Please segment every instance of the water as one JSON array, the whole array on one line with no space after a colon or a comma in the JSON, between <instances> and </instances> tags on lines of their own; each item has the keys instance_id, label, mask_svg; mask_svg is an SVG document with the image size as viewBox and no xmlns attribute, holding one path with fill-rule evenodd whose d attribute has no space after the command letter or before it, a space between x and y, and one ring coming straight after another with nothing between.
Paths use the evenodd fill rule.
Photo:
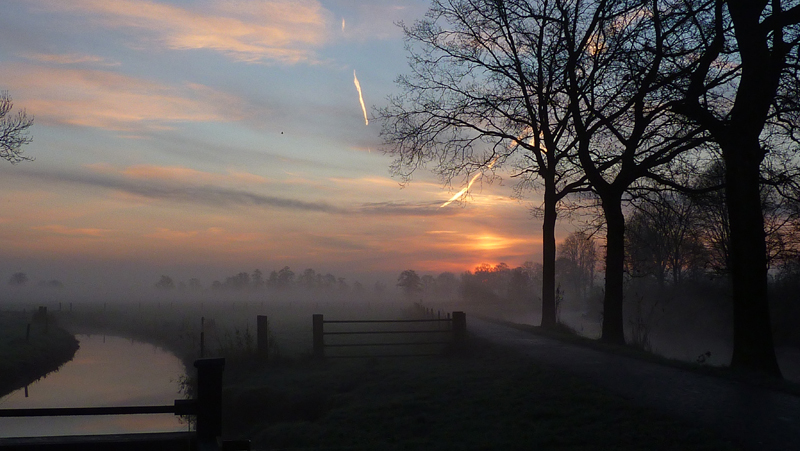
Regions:
<instances>
[{"instance_id":1,"label":"water","mask_svg":"<svg viewBox=\"0 0 800 451\"><path fill-rule=\"evenodd\" d=\"M132 341L124 338L98 335L76 335L81 345L73 359L56 372L30 385L27 399L23 388L0 399L0 408L89 407L154 405L172 405L175 400L183 397L180 393L180 377L185 374L185 368L179 359L170 353L150 344ZM22 437L63 435L108 434L142 432L187 431L188 425L172 414L146 414L142 415L124 415L0 418L0 437Z\"/></svg>"}]
</instances>

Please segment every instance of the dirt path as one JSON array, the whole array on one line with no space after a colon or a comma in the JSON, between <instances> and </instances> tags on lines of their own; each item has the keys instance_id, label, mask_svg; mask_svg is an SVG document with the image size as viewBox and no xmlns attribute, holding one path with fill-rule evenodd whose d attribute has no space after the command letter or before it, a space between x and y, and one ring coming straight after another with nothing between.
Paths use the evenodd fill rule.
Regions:
<instances>
[{"instance_id":1,"label":"dirt path","mask_svg":"<svg viewBox=\"0 0 800 451\"><path fill-rule=\"evenodd\" d=\"M800 397L789 394L747 384L714 377L570 344L518 330L507 326L469 317L467 330L480 337L516 349L537 364L565 371L611 391L639 405L655 409L689 421L702 423L755 450L800 450Z\"/></svg>"}]
</instances>

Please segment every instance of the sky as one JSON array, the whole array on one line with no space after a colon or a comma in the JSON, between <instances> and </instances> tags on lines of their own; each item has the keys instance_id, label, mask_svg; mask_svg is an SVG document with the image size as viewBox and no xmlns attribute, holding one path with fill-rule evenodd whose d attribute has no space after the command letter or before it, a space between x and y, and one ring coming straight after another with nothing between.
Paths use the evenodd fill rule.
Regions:
<instances>
[{"instance_id":1,"label":"sky","mask_svg":"<svg viewBox=\"0 0 800 451\"><path fill-rule=\"evenodd\" d=\"M470 271L480 263L517 265L541 259L541 223L530 215L531 206L538 203L535 192L522 200L512 197L513 182L500 171L501 181L476 181L465 201L441 206L469 181L457 178L449 188L429 172L419 171L406 187L391 175L375 113L397 89L394 79L408 70L402 32L395 22L422 19L429 5L427 1L123 0L8 0L0 17L0 90L7 90L18 108L35 117L31 142L23 151L35 161L0 165L0 285L15 272L25 272L33 283L54 279L87 287L102 283L154 284L163 273L178 281L196 277L206 284L243 271L269 272L289 265L297 274L307 268L364 283L411 269L423 274Z\"/></svg>"}]
</instances>

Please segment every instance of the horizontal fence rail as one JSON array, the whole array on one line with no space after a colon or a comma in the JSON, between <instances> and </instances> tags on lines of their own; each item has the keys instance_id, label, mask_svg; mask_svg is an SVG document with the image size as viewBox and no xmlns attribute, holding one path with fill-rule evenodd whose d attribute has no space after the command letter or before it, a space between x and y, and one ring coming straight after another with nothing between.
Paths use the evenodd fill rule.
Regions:
<instances>
[{"instance_id":1,"label":"horizontal fence rail","mask_svg":"<svg viewBox=\"0 0 800 451\"><path fill-rule=\"evenodd\" d=\"M144 406L121 406L99 407L44 408L0 409L0 417L30 417L53 416L81 416L104 415L158 414L173 413L177 415L193 415L196 411L194 404L178 407L177 402L182 400L176 400L176 405Z\"/></svg>"},{"instance_id":2,"label":"horizontal fence rail","mask_svg":"<svg viewBox=\"0 0 800 451\"><path fill-rule=\"evenodd\" d=\"M466 336L466 324L464 312L454 312L452 318L440 319L407 319L385 320L325 320L322 314L316 314L312 316L313 335L313 352L316 357L351 358L376 357L411 357L440 355L441 352L434 353L421 351L408 353L341 355L326 355L325 348L346 348L419 347L439 345L450 345L460 343ZM334 331L326 330L326 325L360 325L406 325L419 324L426 325L435 324L440 327L433 329L404 329L394 328L386 330L382 329ZM355 343L326 343L325 336L340 338L345 338L349 336L375 336L371 341ZM377 340L381 336L393 336L393 335L425 337L418 340L408 341L397 341ZM437 335L451 335L447 338L437 339L429 338L430 334Z\"/></svg>"},{"instance_id":3,"label":"horizontal fence rail","mask_svg":"<svg viewBox=\"0 0 800 451\"><path fill-rule=\"evenodd\" d=\"M195 415L196 425L194 434L199 449L218 449L217 440L221 435L222 409L222 378L225 362L224 358L195 360L194 365L197 369L197 399L177 399L172 405L87 407L0 409L0 417L24 417L69 416L150 414L172 413L176 415ZM62 437L49 437L53 449L81 449L66 436L62 444L58 441ZM16 439L0 439L0 450L8 440L14 441L11 447L28 445L17 443L27 438L14 438ZM131 440L130 436L136 436L141 434L126 434L122 440ZM85 436L88 444L97 436ZM247 447L241 446L230 449L249 449L249 441ZM42 438L29 438L34 442ZM149 434L157 438L159 434ZM110 443L108 449L114 449ZM142 449L146 449L145 442Z\"/></svg>"}]
</instances>

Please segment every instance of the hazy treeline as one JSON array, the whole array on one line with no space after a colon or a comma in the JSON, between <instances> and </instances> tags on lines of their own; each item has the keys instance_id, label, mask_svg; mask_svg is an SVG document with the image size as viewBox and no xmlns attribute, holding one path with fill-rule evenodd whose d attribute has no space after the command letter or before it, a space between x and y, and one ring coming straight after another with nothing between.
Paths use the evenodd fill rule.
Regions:
<instances>
[{"instance_id":1,"label":"hazy treeline","mask_svg":"<svg viewBox=\"0 0 800 451\"><path fill-rule=\"evenodd\" d=\"M14 287L19 287L26 286L29 281L28 275L24 272L16 272L9 277L8 281L8 285ZM46 288L63 288L64 284L59 280L55 279L49 280L41 280L35 284L37 287Z\"/></svg>"},{"instance_id":2,"label":"hazy treeline","mask_svg":"<svg viewBox=\"0 0 800 451\"><path fill-rule=\"evenodd\" d=\"M249 291L254 292L266 290L274 290L278 291L299 288L311 290L337 291L345 293L365 293L365 286L357 280L349 284L345 277L337 277L329 273L324 274L318 273L312 268L307 268L302 273L296 274L289 266L285 266L281 269L271 271L267 277L259 268L250 273L243 271L222 280L214 280L210 285L206 286L197 278L190 278L188 282L180 281L176 282L171 276L164 275L155 283L155 287L162 290L197 291L209 290L214 291ZM378 293L382 293L386 289L384 284L378 282L371 288Z\"/></svg>"}]
</instances>

